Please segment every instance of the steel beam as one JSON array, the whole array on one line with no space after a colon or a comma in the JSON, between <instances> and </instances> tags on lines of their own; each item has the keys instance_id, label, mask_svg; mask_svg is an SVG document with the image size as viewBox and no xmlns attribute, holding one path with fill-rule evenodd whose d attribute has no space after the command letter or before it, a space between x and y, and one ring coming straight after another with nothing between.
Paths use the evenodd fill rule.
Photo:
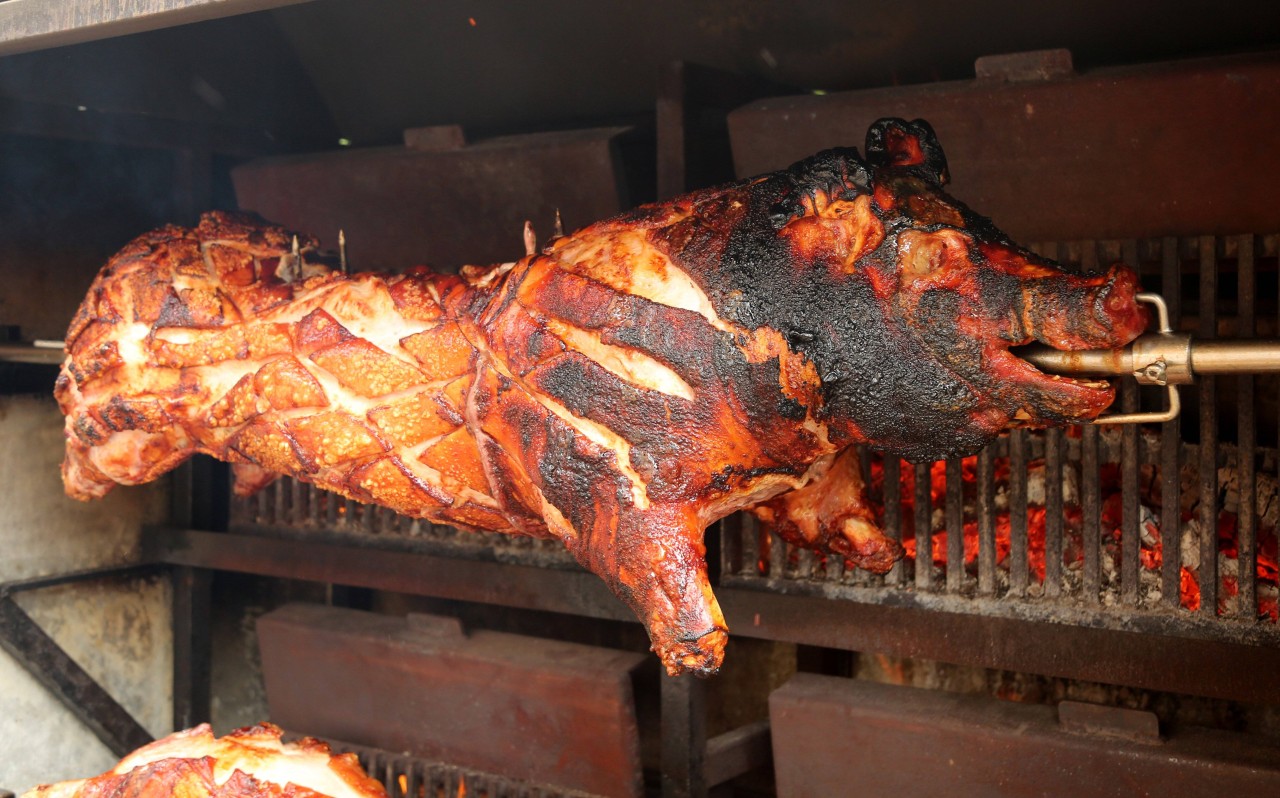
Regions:
<instances>
[{"instance_id":1,"label":"steel beam","mask_svg":"<svg viewBox=\"0 0 1280 798\"><path fill-rule=\"evenodd\" d=\"M446 557L402 551L346 546L312 540L292 540L240 534L149 528L144 533L144 549L146 558L178 565L305 580L528 609L565 613L614 620L635 621L634 616L597 577L583 570L561 570Z\"/></svg>"},{"instance_id":2,"label":"steel beam","mask_svg":"<svg viewBox=\"0 0 1280 798\"><path fill-rule=\"evenodd\" d=\"M896 592L886 598L896 604L812 595L785 595L771 590L721 584L716 591L732 634L852 651L870 651L1272 705L1280 700L1280 648L1267 639L1222 639L1252 629L1242 625L1189 623L1184 618L1140 613L1124 619L1129 628L1099 628L1097 617L1074 620L1055 603L1055 619L1026 607L1011 610L995 601L976 609L971 600L945 596L919 597ZM582 570L562 570L296 540L153 528L143 537L147 557L174 564L315 581L623 621L636 618L594 575Z\"/></svg>"},{"instance_id":3,"label":"steel beam","mask_svg":"<svg viewBox=\"0 0 1280 798\"><path fill-rule=\"evenodd\" d=\"M721 587L716 591L730 629L736 635L815 645L851 651L868 651L1172 692L1267 704L1280 703L1280 648L1182 636L1170 632L1105 629L1039 619L993 616L907 606L894 606Z\"/></svg>"},{"instance_id":4,"label":"steel beam","mask_svg":"<svg viewBox=\"0 0 1280 798\"><path fill-rule=\"evenodd\" d=\"M154 740L149 732L51 638L8 595L0 596L0 647L26 669L33 677L56 697L117 756L122 756Z\"/></svg>"}]
</instances>

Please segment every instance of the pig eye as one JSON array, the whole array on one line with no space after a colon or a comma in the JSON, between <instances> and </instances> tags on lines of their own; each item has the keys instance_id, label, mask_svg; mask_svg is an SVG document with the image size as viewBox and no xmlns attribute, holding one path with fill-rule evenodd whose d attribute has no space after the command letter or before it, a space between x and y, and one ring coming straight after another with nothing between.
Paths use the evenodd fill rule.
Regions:
<instances>
[{"instance_id":1,"label":"pig eye","mask_svg":"<svg viewBox=\"0 0 1280 798\"><path fill-rule=\"evenodd\" d=\"M784 202L776 202L769 209L768 214L770 222L776 229L780 229L788 223L792 217L794 212L793 207L790 203Z\"/></svg>"}]
</instances>

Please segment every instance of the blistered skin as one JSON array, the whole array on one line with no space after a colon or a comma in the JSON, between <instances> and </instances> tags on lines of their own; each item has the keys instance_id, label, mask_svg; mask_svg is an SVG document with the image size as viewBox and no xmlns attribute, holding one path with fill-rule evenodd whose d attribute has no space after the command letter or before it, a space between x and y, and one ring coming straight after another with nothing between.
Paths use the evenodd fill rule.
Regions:
<instances>
[{"instance_id":1,"label":"blistered skin","mask_svg":"<svg viewBox=\"0 0 1280 798\"><path fill-rule=\"evenodd\" d=\"M1113 399L1109 385L1045 376L1007 350L1034 340L1067 349L1123 346L1145 327L1133 271L1117 266L1103 274L1074 276L1016 246L986 220L942 192L947 163L925 123L883 119L868 134L865 160L853 149L825 151L784 171L640 208L560 238L519 261L448 276L420 269L401 275L340 275L310 262L311 241L291 255L288 232L251 220L210 213L195 229L166 228L139 238L107 264L72 324L57 394L67 418L66 490L81 499L154 478L197 451L236 463L239 490L249 491L282 473L412 516L469 528L555 537L634 609L669 671L715 672L728 632L706 576L702 535L709 522L749 507L787 539L882 572L901 552L876 529L849 446L862 442L919 460L972 453L1009 425L1061 424L1096 417Z\"/></svg>"}]
</instances>

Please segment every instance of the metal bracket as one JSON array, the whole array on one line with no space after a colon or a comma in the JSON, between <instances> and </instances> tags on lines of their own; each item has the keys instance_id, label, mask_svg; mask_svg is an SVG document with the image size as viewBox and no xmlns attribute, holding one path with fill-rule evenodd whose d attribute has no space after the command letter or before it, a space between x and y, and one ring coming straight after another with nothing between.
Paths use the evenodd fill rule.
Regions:
<instances>
[{"instance_id":1,"label":"metal bracket","mask_svg":"<svg viewBox=\"0 0 1280 798\"><path fill-rule=\"evenodd\" d=\"M141 571L141 566L80 572L52 577L0 584L0 649L9 654L91 731L116 756L122 757L153 740L152 735L30 617L12 598L12 593L92 578Z\"/></svg>"},{"instance_id":2,"label":"metal bracket","mask_svg":"<svg viewBox=\"0 0 1280 798\"><path fill-rule=\"evenodd\" d=\"M1161 423L1177 419L1182 409L1177 385L1191 382L1190 353L1190 337L1176 335L1171 327L1168 309L1162 296L1154 293L1139 293L1134 297L1139 301L1152 305L1156 308L1158 329L1157 334L1139 339L1144 346L1139 347L1136 341L1133 351L1133 377L1141 384L1162 386L1167 389L1168 404L1164 411L1113 414L1100 416L1093 420L1093 424L1126 424Z\"/></svg>"}]
</instances>

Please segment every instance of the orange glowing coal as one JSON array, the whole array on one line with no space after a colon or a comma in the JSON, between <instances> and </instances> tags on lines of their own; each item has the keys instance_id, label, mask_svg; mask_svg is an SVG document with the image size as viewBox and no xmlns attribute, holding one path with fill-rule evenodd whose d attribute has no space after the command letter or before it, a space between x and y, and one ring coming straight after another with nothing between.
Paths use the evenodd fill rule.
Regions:
<instances>
[{"instance_id":1,"label":"orange glowing coal","mask_svg":"<svg viewBox=\"0 0 1280 798\"><path fill-rule=\"evenodd\" d=\"M1099 468L1101 553L1114 574L1120 566L1122 498L1120 465L1108 462ZM1145 488L1139 497L1142 506L1139 560L1142 570L1159 573L1163 560L1160 528L1161 497L1150 487L1160 485L1158 466L1143 478ZM1276 528L1261 523L1257 532L1257 615L1277 622L1278 565ZM963 459L961 473L965 509L963 528L965 569L976 577L979 546L978 522L975 509L977 490L977 457ZM1046 510L1042 503L1027 503L1028 566L1033 579L1042 583L1045 577ZM917 552L914 522L916 472L911 463L900 463L902 541L907 561L913 561ZM1063 567L1068 570L1082 567L1084 556L1082 539L1083 513L1078 503L1064 503ZM1221 510L1216 534L1219 559L1224 565L1238 561L1237 513ZM1012 525L1008 509L1000 509L994 515L996 567L1008 572ZM1180 605L1189 611L1199 610L1201 599L1198 569L1182 567L1180 577ZM935 511L945 506L946 485L945 462L934 462L929 469L931 506ZM947 561L947 531L939 527L940 513L934 512L931 550L933 565L945 568ZM1224 612L1224 604L1239 595L1238 581L1230 567L1223 567L1219 585L1219 612ZM995 494L1007 494L1009 483L1009 458L994 458ZM881 458L872 457L869 486L876 495L883 496L884 470ZM1041 479L1040 490L1029 491L1043 495L1044 461L1036 458L1028 463L1029 484ZM767 570L768 550L762 545L762 568ZM1183 511L1183 524L1193 519L1191 511ZM882 502L879 520L883 522Z\"/></svg>"}]
</instances>

